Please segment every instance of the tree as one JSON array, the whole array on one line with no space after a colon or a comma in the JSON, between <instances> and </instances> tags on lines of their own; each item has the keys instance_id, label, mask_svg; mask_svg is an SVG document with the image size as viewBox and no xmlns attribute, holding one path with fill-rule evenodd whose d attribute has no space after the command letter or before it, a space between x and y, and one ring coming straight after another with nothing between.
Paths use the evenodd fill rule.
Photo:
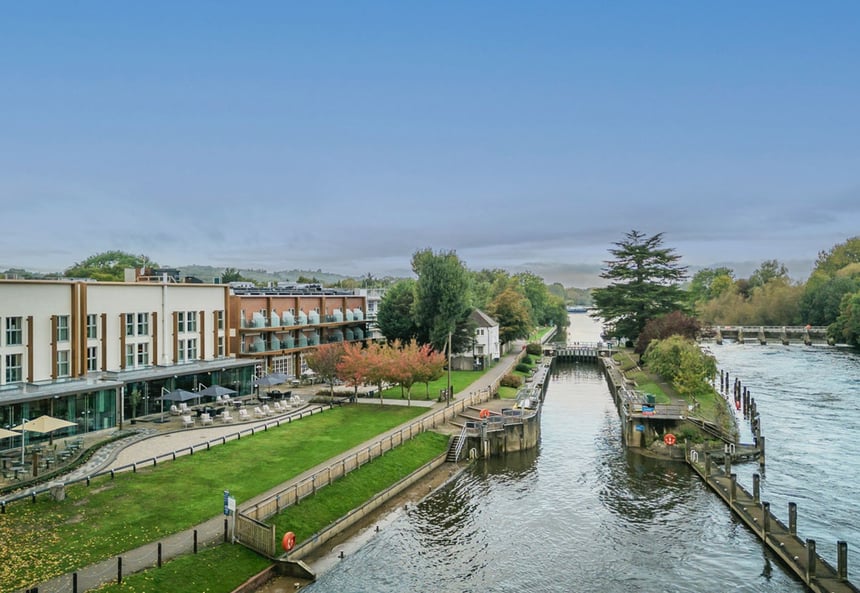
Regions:
<instances>
[{"instance_id":1,"label":"tree","mask_svg":"<svg viewBox=\"0 0 860 593\"><path fill-rule=\"evenodd\" d=\"M489 306L487 311L499 324L499 335L502 343L506 344L514 340L528 337L533 327L528 301L524 295L512 288L508 288L496 297Z\"/></svg>"},{"instance_id":2,"label":"tree","mask_svg":"<svg viewBox=\"0 0 860 593\"><path fill-rule=\"evenodd\" d=\"M417 329L414 319L413 309L415 301L415 280L408 279L399 282L387 289L380 303L376 321L380 330L389 342L396 340L407 342L416 337Z\"/></svg>"},{"instance_id":3,"label":"tree","mask_svg":"<svg viewBox=\"0 0 860 593\"><path fill-rule=\"evenodd\" d=\"M64 271L64 276L71 278L90 278L101 281L123 281L126 268L158 267L158 265L151 261L144 255L134 255L122 251L114 250L93 255L81 262L76 263Z\"/></svg>"},{"instance_id":4,"label":"tree","mask_svg":"<svg viewBox=\"0 0 860 593\"><path fill-rule=\"evenodd\" d=\"M642 357L649 369L664 378L671 381L679 394L689 397L693 397L708 390L710 381L716 373L716 362L713 356L702 351L694 341L680 336L676 335L662 340L652 340Z\"/></svg>"},{"instance_id":5,"label":"tree","mask_svg":"<svg viewBox=\"0 0 860 593\"><path fill-rule=\"evenodd\" d=\"M227 267L224 271L221 276L221 283L227 284L231 282L235 282L246 281L246 280L236 268Z\"/></svg>"},{"instance_id":6,"label":"tree","mask_svg":"<svg viewBox=\"0 0 860 593\"><path fill-rule=\"evenodd\" d=\"M429 383L442 377L445 371L445 367L447 362L447 358L444 353L433 350L429 343L419 347L414 360L416 366L414 374L416 382L423 382L425 385L425 398L429 400Z\"/></svg>"},{"instance_id":7,"label":"tree","mask_svg":"<svg viewBox=\"0 0 860 593\"><path fill-rule=\"evenodd\" d=\"M818 254L814 270L832 276L847 265L860 262L860 235L849 239L845 243L837 244L827 252L823 251Z\"/></svg>"},{"instance_id":8,"label":"tree","mask_svg":"<svg viewBox=\"0 0 860 593\"><path fill-rule=\"evenodd\" d=\"M334 381L337 377L337 366L344 352L344 347L343 343L338 342L321 345L306 356L306 361L309 367L317 373L330 387L330 396L333 397L333 393Z\"/></svg>"},{"instance_id":9,"label":"tree","mask_svg":"<svg viewBox=\"0 0 860 593\"><path fill-rule=\"evenodd\" d=\"M734 277L734 272L730 268L724 267L718 267L716 268L704 268L695 273L691 280L689 291L694 302L707 301L719 296L731 288Z\"/></svg>"},{"instance_id":10,"label":"tree","mask_svg":"<svg viewBox=\"0 0 860 593\"><path fill-rule=\"evenodd\" d=\"M468 347L471 337L463 328L467 326L468 317L472 309L472 297L470 275L454 251L433 253L429 248L415 253L412 259L412 269L418 277L415 290L414 319L417 329L416 337L421 344L429 343L437 350L443 350L450 333L452 336L452 349L456 352L463 351Z\"/></svg>"},{"instance_id":11,"label":"tree","mask_svg":"<svg viewBox=\"0 0 860 593\"><path fill-rule=\"evenodd\" d=\"M749 279L749 283L751 288L763 286L774 281L779 281L784 283L788 283L789 279L787 267L776 259L764 261L751 275Z\"/></svg>"},{"instance_id":12,"label":"tree","mask_svg":"<svg viewBox=\"0 0 860 593\"><path fill-rule=\"evenodd\" d=\"M860 346L860 292L844 295L842 301L840 308L840 317L828 329L828 335L839 341L843 341L848 344L856 346Z\"/></svg>"},{"instance_id":13,"label":"tree","mask_svg":"<svg viewBox=\"0 0 860 593\"><path fill-rule=\"evenodd\" d=\"M515 276L531 306L533 322L540 326L557 325L565 328L569 323L565 305L565 298L552 295L542 278L530 272L522 272Z\"/></svg>"},{"instance_id":14,"label":"tree","mask_svg":"<svg viewBox=\"0 0 860 593\"><path fill-rule=\"evenodd\" d=\"M697 319L679 311L674 311L668 314L653 318L646 323L636 342L635 351L640 354L644 353L652 340L662 340L675 335L694 340L701 328Z\"/></svg>"},{"instance_id":15,"label":"tree","mask_svg":"<svg viewBox=\"0 0 860 593\"><path fill-rule=\"evenodd\" d=\"M368 362L365 354L366 350L362 348L359 343L351 342L343 344L343 351L340 359L336 365L336 373L338 378L354 388L354 397L357 397L359 384L363 383L367 380L368 374Z\"/></svg>"},{"instance_id":16,"label":"tree","mask_svg":"<svg viewBox=\"0 0 860 593\"><path fill-rule=\"evenodd\" d=\"M654 317L677 310L687 311L685 294L681 290L679 284L686 276L686 267L678 264L680 258L672 249L662 247L664 234L660 233L650 237L634 230L625 235L625 240L613 244L617 247L609 250L615 259L606 261L601 277L611 281L610 286L593 290L593 296L598 316L609 326L611 335L618 338L625 338L631 342L636 340L647 322Z\"/></svg>"}]
</instances>

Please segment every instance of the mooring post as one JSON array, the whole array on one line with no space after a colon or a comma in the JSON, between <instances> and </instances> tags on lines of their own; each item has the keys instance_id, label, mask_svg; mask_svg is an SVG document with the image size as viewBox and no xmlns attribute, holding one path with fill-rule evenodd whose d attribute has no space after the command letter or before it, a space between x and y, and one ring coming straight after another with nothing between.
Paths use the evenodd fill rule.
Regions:
<instances>
[{"instance_id":1,"label":"mooring post","mask_svg":"<svg viewBox=\"0 0 860 593\"><path fill-rule=\"evenodd\" d=\"M758 503L760 499L760 475L757 473L753 473L753 502Z\"/></svg>"},{"instance_id":2,"label":"mooring post","mask_svg":"<svg viewBox=\"0 0 860 593\"><path fill-rule=\"evenodd\" d=\"M816 576L816 563L817 559L816 550L816 543L814 539L806 539L807 551L807 583Z\"/></svg>"},{"instance_id":3,"label":"mooring post","mask_svg":"<svg viewBox=\"0 0 860 593\"><path fill-rule=\"evenodd\" d=\"M725 474L730 475L732 467L732 457L731 453L727 447L725 454Z\"/></svg>"},{"instance_id":4,"label":"mooring post","mask_svg":"<svg viewBox=\"0 0 860 593\"><path fill-rule=\"evenodd\" d=\"M762 502L763 519L762 523L763 539L765 539L770 530L770 519L771 515L770 510L770 502Z\"/></svg>"},{"instance_id":5,"label":"mooring post","mask_svg":"<svg viewBox=\"0 0 860 593\"><path fill-rule=\"evenodd\" d=\"M792 535L796 535L797 531L797 504L793 502L788 502L789 524L789 533Z\"/></svg>"},{"instance_id":6,"label":"mooring post","mask_svg":"<svg viewBox=\"0 0 860 593\"><path fill-rule=\"evenodd\" d=\"M730 480L729 499L730 505L733 504L736 498L737 486L737 474L731 472L730 476Z\"/></svg>"},{"instance_id":7,"label":"mooring post","mask_svg":"<svg viewBox=\"0 0 860 593\"><path fill-rule=\"evenodd\" d=\"M705 458L705 474L706 478L710 477L711 471L711 456L709 452L704 452Z\"/></svg>"},{"instance_id":8,"label":"mooring post","mask_svg":"<svg viewBox=\"0 0 860 593\"><path fill-rule=\"evenodd\" d=\"M848 577L848 545L846 541L839 540L837 543L837 575L840 580L846 581Z\"/></svg>"},{"instance_id":9,"label":"mooring post","mask_svg":"<svg viewBox=\"0 0 860 593\"><path fill-rule=\"evenodd\" d=\"M765 436L761 436L757 438L757 443L760 451L759 460L759 464L761 468L765 466Z\"/></svg>"}]
</instances>

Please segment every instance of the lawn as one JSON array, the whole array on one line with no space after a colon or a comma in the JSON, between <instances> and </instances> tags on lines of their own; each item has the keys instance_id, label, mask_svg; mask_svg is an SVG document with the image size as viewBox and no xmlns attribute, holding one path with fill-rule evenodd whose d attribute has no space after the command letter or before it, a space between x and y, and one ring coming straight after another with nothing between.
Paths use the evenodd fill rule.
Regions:
<instances>
[{"instance_id":1,"label":"lawn","mask_svg":"<svg viewBox=\"0 0 860 593\"><path fill-rule=\"evenodd\" d=\"M39 497L35 503L20 502L8 506L0 521L0 582L12 589L24 587L109 557L210 519L222 511L222 491L229 490L239 503L271 488L387 430L410 420L427 410L398 406L362 406L337 408L202 452L129 473L119 474L113 482L107 477L94 480L89 488L81 484L68 487L66 501L55 502L46 496Z\"/></svg>"},{"instance_id":2,"label":"lawn","mask_svg":"<svg viewBox=\"0 0 860 593\"><path fill-rule=\"evenodd\" d=\"M447 373L440 378L429 383L429 389L422 383L413 385L411 391L412 399L435 399L439 397L440 391L447 388ZM487 371L452 371L451 376L451 385L454 394L459 394L467 387L480 378ZM401 386L394 386L383 390L382 394L383 398L398 399L406 399L405 390L401 393Z\"/></svg>"},{"instance_id":3,"label":"lawn","mask_svg":"<svg viewBox=\"0 0 860 593\"><path fill-rule=\"evenodd\" d=\"M437 433L425 432L319 491L296 506L289 507L272 520L277 527L278 539L288 530L296 533L299 542L322 529L444 452L448 443L448 437ZM170 591L174 593L218 593L231 590L269 565L269 561L240 545L223 544L200 552L196 555L182 556L157 568L124 577L122 585L113 584L105 585L97 590L103 593L143 593L151 591Z\"/></svg>"}]
</instances>

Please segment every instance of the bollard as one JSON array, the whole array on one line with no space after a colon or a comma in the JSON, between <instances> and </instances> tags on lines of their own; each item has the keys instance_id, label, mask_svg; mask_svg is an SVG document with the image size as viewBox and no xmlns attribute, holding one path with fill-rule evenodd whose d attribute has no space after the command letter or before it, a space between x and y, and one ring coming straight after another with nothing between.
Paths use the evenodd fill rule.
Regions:
<instances>
[{"instance_id":1,"label":"bollard","mask_svg":"<svg viewBox=\"0 0 860 593\"><path fill-rule=\"evenodd\" d=\"M816 544L814 539L806 539L807 551L807 565L806 580L808 582L816 576L816 563L817 559L816 550Z\"/></svg>"},{"instance_id":2,"label":"bollard","mask_svg":"<svg viewBox=\"0 0 860 593\"><path fill-rule=\"evenodd\" d=\"M122 557L117 557L117 583L120 584L122 583Z\"/></svg>"},{"instance_id":3,"label":"bollard","mask_svg":"<svg viewBox=\"0 0 860 593\"><path fill-rule=\"evenodd\" d=\"M226 517L224 520L224 534L223 539L224 543L227 543L228 539L228 520Z\"/></svg>"},{"instance_id":4,"label":"bollard","mask_svg":"<svg viewBox=\"0 0 860 593\"><path fill-rule=\"evenodd\" d=\"M731 473L730 476L729 502L731 506L736 499L737 487L737 476L735 473Z\"/></svg>"},{"instance_id":5,"label":"bollard","mask_svg":"<svg viewBox=\"0 0 860 593\"><path fill-rule=\"evenodd\" d=\"M731 454L727 452L725 455L725 475L729 475L731 473L732 465L732 458Z\"/></svg>"},{"instance_id":6,"label":"bollard","mask_svg":"<svg viewBox=\"0 0 860 593\"><path fill-rule=\"evenodd\" d=\"M196 529L193 532L193 553L197 555L198 549L198 533Z\"/></svg>"},{"instance_id":7,"label":"bollard","mask_svg":"<svg viewBox=\"0 0 860 593\"><path fill-rule=\"evenodd\" d=\"M162 567L162 544L163 543L159 542L157 548L157 567L160 568Z\"/></svg>"},{"instance_id":8,"label":"bollard","mask_svg":"<svg viewBox=\"0 0 860 593\"><path fill-rule=\"evenodd\" d=\"M760 475L757 473L753 473L753 502L757 504L760 498Z\"/></svg>"},{"instance_id":9,"label":"bollard","mask_svg":"<svg viewBox=\"0 0 860 593\"><path fill-rule=\"evenodd\" d=\"M759 464L761 468L765 466L765 436L759 436L757 442L760 451L759 460Z\"/></svg>"},{"instance_id":10,"label":"bollard","mask_svg":"<svg viewBox=\"0 0 860 593\"><path fill-rule=\"evenodd\" d=\"M846 541L839 540L837 543L837 575L840 581L847 581L848 577L848 551L847 547L848 545Z\"/></svg>"},{"instance_id":11,"label":"bollard","mask_svg":"<svg viewBox=\"0 0 860 593\"><path fill-rule=\"evenodd\" d=\"M762 524L762 534L763 539L765 539L770 530L770 502L762 502L763 519Z\"/></svg>"},{"instance_id":12,"label":"bollard","mask_svg":"<svg viewBox=\"0 0 860 593\"><path fill-rule=\"evenodd\" d=\"M72 575L72 593L78 593L78 574L79 573L75 572Z\"/></svg>"},{"instance_id":13,"label":"bollard","mask_svg":"<svg viewBox=\"0 0 860 593\"><path fill-rule=\"evenodd\" d=\"M792 536L797 534L797 504L793 502L788 502L789 524L789 532Z\"/></svg>"}]
</instances>

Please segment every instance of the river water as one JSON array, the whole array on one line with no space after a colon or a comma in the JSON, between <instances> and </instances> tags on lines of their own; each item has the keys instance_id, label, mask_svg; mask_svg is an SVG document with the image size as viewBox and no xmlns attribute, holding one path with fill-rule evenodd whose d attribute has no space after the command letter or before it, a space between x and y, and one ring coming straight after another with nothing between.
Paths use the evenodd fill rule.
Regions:
<instances>
[{"instance_id":1,"label":"river water","mask_svg":"<svg viewBox=\"0 0 860 593\"><path fill-rule=\"evenodd\" d=\"M444 488L386 522L384 528L307 588L308 592L369 593L428 591L439 592L712 592L735 591L792 593L805 590L683 463L655 461L627 452L621 444L619 420L603 378L594 364L559 364L551 379L543 411L541 440L536 450L475 463ZM860 546L860 524L852 519L859 506L853 491L857 466L857 443L844 443L857 427L857 418L846 413L858 395L859 356L824 348L725 345L711 347L723 367L739 375L757 400L768 447L768 462L762 484L763 497L781 518L788 500L799 502L799 535L817 539L819 552L835 564L835 539L848 540L852 567L859 566L852 546ZM599 328L585 315L573 314L568 341L596 341ZM749 490L757 463L735 467ZM838 377L838 390L830 381Z\"/></svg>"}]
</instances>

